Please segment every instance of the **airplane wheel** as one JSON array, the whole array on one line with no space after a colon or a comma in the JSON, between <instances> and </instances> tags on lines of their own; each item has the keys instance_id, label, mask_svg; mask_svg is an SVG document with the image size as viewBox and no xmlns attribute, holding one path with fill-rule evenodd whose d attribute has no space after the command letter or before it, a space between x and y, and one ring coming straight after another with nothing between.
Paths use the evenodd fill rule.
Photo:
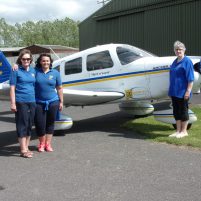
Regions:
<instances>
[{"instance_id":1,"label":"airplane wheel","mask_svg":"<svg viewBox=\"0 0 201 201\"><path fill-rule=\"evenodd\" d=\"M188 130L191 128L192 124L190 124L192 123L188 124L187 129ZM175 130L176 128L176 124L172 124L174 128Z\"/></svg>"},{"instance_id":2,"label":"airplane wheel","mask_svg":"<svg viewBox=\"0 0 201 201\"><path fill-rule=\"evenodd\" d=\"M192 124L188 124L187 129L187 130L191 128Z\"/></svg>"}]
</instances>

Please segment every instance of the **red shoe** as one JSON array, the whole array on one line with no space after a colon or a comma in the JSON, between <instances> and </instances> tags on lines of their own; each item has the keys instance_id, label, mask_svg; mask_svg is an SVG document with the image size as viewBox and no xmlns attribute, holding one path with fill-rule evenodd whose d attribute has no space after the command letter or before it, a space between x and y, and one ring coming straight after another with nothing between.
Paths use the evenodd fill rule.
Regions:
<instances>
[{"instance_id":1,"label":"red shoe","mask_svg":"<svg viewBox=\"0 0 201 201\"><path fill-rule=\"evenodd\" d=\"M51 145L50 144L46 144L45 146L45 150L48 152L53 152L53 149Z\"/></svg>"},{"instance_id":2,"label":"red shoe","mask_svg":"<svg viewBox=\"0 0 201 201\"><path fill-rule=\"evenodd\" d=\"M45 150L45 144L41 143L38 145L38 152L44 152Z\"/></svg>"}]
</instances>

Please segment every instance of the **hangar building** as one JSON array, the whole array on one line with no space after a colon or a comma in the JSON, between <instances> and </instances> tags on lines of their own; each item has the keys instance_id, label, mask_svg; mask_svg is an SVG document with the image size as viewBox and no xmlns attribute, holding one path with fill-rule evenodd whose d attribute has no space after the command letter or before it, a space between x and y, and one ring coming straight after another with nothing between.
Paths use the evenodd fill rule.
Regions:
<instances>
[{"instance_id":1,"label":"hangar building","mask_svg":"<svg viewBox=\"0 0 201 201\"><path fill-rule=\"evenodd\" d=\"M151 52L159 56L174 55L173 46L174 41L179 40L185 43L187 50L187 55L201 55L201 0L111 0L110 2L79 24L80 38L80 50L82 50L94 46L109 43L125 43L139 47Z\"/></svg>"},{"instance_id":2,"label":"hangar building","mask_svg":"<svg viewBox=\"0 0 201 201\"><path fill-rule=\"evenodd\" d=\"M15 63L18 57L19 53L22 49L29 49L33 55L33 59L34 61L38 58L39 54L44 53L50 53L53 59L54 60L58 59L58 57L60 58L70 55L79 51L79 49L65 46L57 45L45 45L35 44L30 46L24 47L18 47L4 48L0 48L0 52L1 50L7 58L8 60L11 64Z\"/></svg>"}]
</instances>

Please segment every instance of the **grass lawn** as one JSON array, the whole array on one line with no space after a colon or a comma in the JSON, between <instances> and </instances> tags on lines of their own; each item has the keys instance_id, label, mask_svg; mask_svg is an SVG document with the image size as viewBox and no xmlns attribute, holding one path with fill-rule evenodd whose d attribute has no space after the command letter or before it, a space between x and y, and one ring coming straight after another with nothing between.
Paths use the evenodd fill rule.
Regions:
<instances>
[{"instance_id":1,"label":"grass lawn","mask_svg":"<svg viewBox=\"0 0 201 201\"><path fill-rule=\"evenodd\" d=\"M153 116L149 116L149 117L135 119L125 123L123 126L136 132L140 134L144 139L153 141L158 142L165 142L171 144L186 146L196 147L201 149L201 107L197 106L190 109L196 114L196 115L198 119L195 123L193 123L191 127L188 131L189 136L180 139L167 137L175 131L172 125L159 122L155 120Z\"/></svg>"}]
</instances>

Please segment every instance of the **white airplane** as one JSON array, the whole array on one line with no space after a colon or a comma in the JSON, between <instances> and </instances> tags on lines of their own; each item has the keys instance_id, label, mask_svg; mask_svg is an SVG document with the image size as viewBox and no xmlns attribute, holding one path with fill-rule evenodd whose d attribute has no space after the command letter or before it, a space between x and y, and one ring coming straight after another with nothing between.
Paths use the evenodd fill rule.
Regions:
<instances>
[{"instance_id":1,"label":"white airplane","mask_svg":"<svg viewBox=\"0 0 201 201\"><path fill-rule=\"evenodd\" d=\"M122 44L108 44L94 47L74 54L57 60L53 63L53 67L60 71L63 86L64 102L64 106L82 106L111 103L119 103L120 110L136 116L143 116L153 114L156 120L171 124L175 124L171 107L161 111L154 111L153 102L165 99L167 98L169 82L169 72L170 66L176 57L158 57L144 50L133 46ZM195 79L193 87L193 92L198 94L201 87L201 82L200 57L192 56L194 57L190 57L193 62L195 71L194 72ZM72 127L73 122L71 118L63 115L62 118L56 121L56 130L68 129ZM1 73L1 66L0 69L0 88L3 93L1 95L7 95L8 87L7 80L3 79L4 72ZM190 125L197 120L196 116L190 109L189 112L190 117L189 122Z\"/></svg>"}]
</instances>

